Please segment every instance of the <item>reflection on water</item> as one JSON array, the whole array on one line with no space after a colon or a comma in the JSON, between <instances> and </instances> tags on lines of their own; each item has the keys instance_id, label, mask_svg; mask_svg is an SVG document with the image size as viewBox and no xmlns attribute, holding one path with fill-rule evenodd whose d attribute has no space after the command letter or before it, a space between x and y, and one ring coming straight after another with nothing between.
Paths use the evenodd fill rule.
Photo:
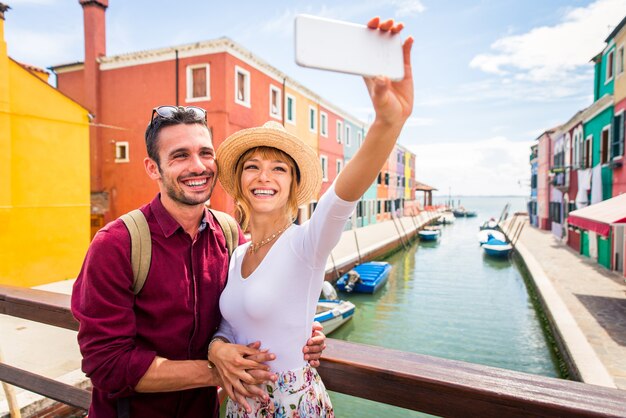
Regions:
<instances>
[{"instance_id":1,"label":"reflection on water","mask_svg":"<svg viewBox=\"0 0 626 418\"><path fill-rule=\"evenodd\" d=\"M493 206L493 213L466 205L470 209L479 211L478 218L462 218L443 228L441 238L436 242L423 242L414 244L406 251L396 253L387 260L394 264L387 285L375 295L340 294L340 297L351 300L357 307L353 320L333 333L332 337L340 339L418 353L555 377L558 373L523 279L514 263L507 259L495 259L484 256L476 237L479 225L489 216L497 217L505 202ZM425 415L344 395L333 393L332 397L338 417L416 417Z\"/></svg>"}]
</instances>

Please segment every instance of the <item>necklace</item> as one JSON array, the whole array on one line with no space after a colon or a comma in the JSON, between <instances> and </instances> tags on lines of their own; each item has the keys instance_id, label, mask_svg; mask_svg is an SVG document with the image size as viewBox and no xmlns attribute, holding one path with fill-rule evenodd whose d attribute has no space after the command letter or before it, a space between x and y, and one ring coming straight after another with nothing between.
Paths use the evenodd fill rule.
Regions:
<instances>
[{"instance_id":1,"label":"necklace","mask_svg":"<svg viewBox=\"0 0 626 418\"><path fill-rule=\"evenodd\" d=\"M287 229L292 223L292 221L288 221L290 222L282 228L275 232L271 235L264 239L256 243L252 242L251 243L248 251L252 254L256 253L261 247L267 244L275 239Z\"/></svg>"}]
</instances>

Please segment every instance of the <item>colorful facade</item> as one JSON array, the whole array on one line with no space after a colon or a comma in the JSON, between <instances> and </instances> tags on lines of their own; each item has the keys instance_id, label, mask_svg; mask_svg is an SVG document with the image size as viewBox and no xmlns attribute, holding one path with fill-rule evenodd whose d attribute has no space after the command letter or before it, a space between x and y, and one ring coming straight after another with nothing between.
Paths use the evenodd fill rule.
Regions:
<instances>
[{"instance_id":1,"label":"colorful facade","mask_svg":"<svg viewBox=\"0 0 626 418\"><path fill-rule=\"evenodd\" d=\"M89 113L85 108L47 84L48 74L43 70L20 64L8 57L4 34L4 8L0 9L0 284L28 287L75 277L80 269L89 241Z\"/></svg>"},{"instance_id":2,"label":"colorful facade","mask_svg":"<svg viewBox=\"0 0 626 418\"><path fill-rule=\"evenodd\" d=\"M538 153L537 170L537 208L538 226L540 229L549 230L551 229L549 205L550 199L550 182L549 175L550 165L552 158L552 134L556 131L552 129L543 133L537 140Z\"/></svg>"},{"instance_id":3,"label":"colorful facade","mask_svg":"<svg viewBox=\"0 0 626 418\"><path fill-rule=\"evenodd\" d=\"M528 211L530 224L538 228L537 203L537 187L538 153L538 144L534 144L531 148L530 161L531 168L530 191L530 198L528 204Z\"/></svg>"},{"instance_id":4,"label":"colorful facade","mask_svg":"<svg viewBox=\"0 0 626 418\"><path fill-rule=\"evenodd\" d=\"M365 133L365 124L342 111L228 38L111 56L106 56L105 27L105 13L109 2L105 0L81 1L85 22L85 62L52 67L57 74L58 89L85 106L93 117L90 134L91 160L91 214L95 232L101 225L150 200L157 191L157 186L144 174L143 161L145 155L144 132L154 105L198 106L207 109L209 126L216 147L229 135L240 129L261 125L270 119L281 122L289 132L295 134L319 153L324 172L323 192L327 189L358 146ZM211 206L233 213L233 201L217 186L210 202ZM307 219L315 206L314 202L300 208L299 221ZM373 220L377 211L372 210L368 216L368 222ZM374 209L375 205L371 202L363 208ZM374 199L373 192L369 192L368 199ZM346 147L346 134L351 144Z\"/></svg>"},{"instance_id":5,"label":"colorful facade","mask_svg":"<svg viewBox=\"0 0 626 418\"><path fill-rule=\"evenodd\" d=\"M538 227L545 228L541 218L545 212L545 204L549 202L552 232L557 236L566 238L569 246L584 255L592 258L605 267L625 273L623 260L625 240L623 225L613 225L609 228L603 228L601 234L585 226L603 223L600 219L594 220L595 212L594 205L606 202L626 191L626 170L624 166L626 91L625 61L626 23L625 17L605 40L605 48L592 59L594 66L593 103L585 109L578 112L556 132L547 132L540 137L537 149L537 203ZM568 222L567 217L570 212L583 210L590 218L584 222ZM550 187L545 187L545 165L549 162ZM599 210L597 216L603 215Z\"/></svg>"}]
</instances>

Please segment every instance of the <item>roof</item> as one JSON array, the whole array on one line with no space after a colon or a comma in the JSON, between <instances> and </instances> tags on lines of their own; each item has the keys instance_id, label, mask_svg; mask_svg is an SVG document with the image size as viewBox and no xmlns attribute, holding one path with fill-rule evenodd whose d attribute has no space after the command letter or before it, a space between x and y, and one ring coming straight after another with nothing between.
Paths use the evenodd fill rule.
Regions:
<instances>
[{"instance_id":1,"label":"roof","mask_svg":"<svg viewBox=\"0 0 626 418\"><path fill-rule=\"evenodd\" d=\"M28 70L42 73L48 74L50 73L46 70L42 68L34 66L29 64L21 63L16 61L19 65Z\"/></svg>"},{"instance_id":2,"label":"roof","mask_svg":"<svg viewBox=\"0 0 626 418\"><path fill-rule=\"evenodd\" d=\"M577 227L595 232L603 236L608 237L611 225L617 223L626 223L626 193L612 198L569 213L568 223Z\"/></svg>"},{"instance_id":3,"label":"roof","mask_svg":"<svg viewBox=\"0 0 626 418\"><path fill-rule=\"evenodd\" d=\"M431 186L415 181L416 185L414 189L417 191L434 191L439 190Z\"/></svg>"},{"instance_id":4,"label":"roof","mask_svg":"<svg viewBox=\"0 0 626 418\"><path fill-rule=\"evenodd\" d=\"M604 41L608 43L611 39L615 37L626 24L626 15L621 21L609 35L606 39L607 40Z\"/></svg>"},{"instance_id":5,"label":"roof","mask_svg":"<svg viewBox=\"0 0 626 418\"><path fill-rule=\"evenodd\" d=\"M351 123L365 127L367 123L345 111L295 80L228 37L221 37L211 40L194 42L180 45L113 55L101 56L97 60L100 65L100 70L115 68L122 66L132 66L141 63L157 62L163 60L173 60L175 53L180 53L180 57L190 57L204 54L221 53L225 52L255 67L261 71L297 90L345 119L348 119ZM60 72L65 69L70 70L79 69L74 67L82 66L84 62L74 62L72 63L58 64L48 68L55 72Z\"/></svg>"}]
</instances>

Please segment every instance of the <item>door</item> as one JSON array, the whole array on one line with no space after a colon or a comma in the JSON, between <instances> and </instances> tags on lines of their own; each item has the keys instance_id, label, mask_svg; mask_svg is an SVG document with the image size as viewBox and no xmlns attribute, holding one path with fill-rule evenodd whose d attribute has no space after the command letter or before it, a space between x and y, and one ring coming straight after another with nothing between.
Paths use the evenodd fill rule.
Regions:
<instances>
[{"instance_id":1,"label":"door","mask_svg":"<svg viewBox=\"0 0 626 418\"><path fill-rule=\"evenodd\" d=\"M613 261L614 269L619 272L624 272L624 260L623 262L624 254L624 225L613 226L614 239L613 252Z\"/></svg>"}]
</instances>

